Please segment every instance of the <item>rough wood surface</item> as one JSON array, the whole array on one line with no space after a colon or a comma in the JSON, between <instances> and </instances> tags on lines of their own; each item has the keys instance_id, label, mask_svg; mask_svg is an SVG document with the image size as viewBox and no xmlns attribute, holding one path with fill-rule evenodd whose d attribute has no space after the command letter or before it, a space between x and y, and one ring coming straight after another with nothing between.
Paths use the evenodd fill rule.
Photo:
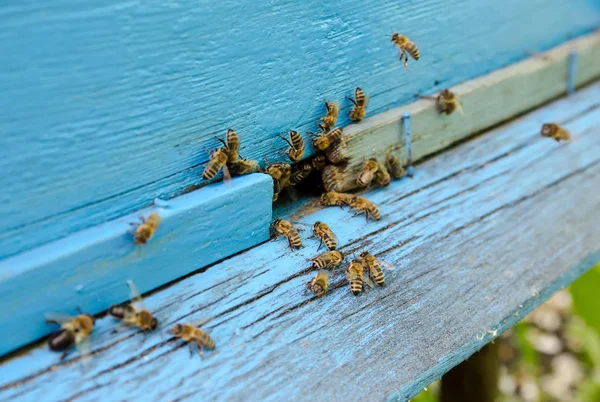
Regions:
<instances>
[{"instance_id":1,"label":"rough wood surface","mask_svg":"<svg viewBox=\"0 0 600 402\"><path fill-rule=\"evenodd\" d=\"M159 206L139 213L147 217L151 210L160 212L162 221L153 238L143 246L136 246L133 241L131 223L139 223L139 214L130 215L77 233L60 240L0 262L0 355L43 337L54 329L44 322L44 313L50 312L75 313L77 307L94 314L107 310L111 304L127 301L129 294L125 281L132 278L141 292L147 292L224 258L265 241L269 238L269 227L272 215L272 179L262 173L233 179L230 188L222 183L209 186L166 202L156 202Z\"/></svg>"},{"instance_id":2,"label":"rough wood surface","mask_svg":"<svg viewBox=\"0 0 600 402\"><path fill-rule=\"evenodd\" d=\"M228 127L235 127L242 137L242 155L254 158L275 157L284 144L274 134L295 128L305 134L323 113L323 98L343 101L342 126L350 104L343 99L359 84L370 95L369 114L375 114L411 101L414 92L434 92L436 83L449 87L527 57L527 50L544 50L589 31L600 25L600 6L591 0L479 0L466 6L461 0L439 1L347 0L341 3L287 0L266 2L227 0L157 0L120 2L59 0L47 4L34 1L7 2L0 6L0 48L7 56L0 65L0 131L4 145L0 149L0 206L0 259L147 207L156 197L169 198L191 184L196 184L207 155L203 148L219 145L213 136L225 134ZM421 59L405 71L388 37L398 29L412 38L421 49Z\"/></svg>"},{"instance_id":3,"label":"rough wood surface","mask_svg":"<svg viewBox=\"0 0 600 402\"><path fill-rule=\"evenodd\" d=\"M323 401L395 400L403 402L511 326L558 289L565 286L600 259L600 197L600 110L597 84L569 99L564 99L419 165L414 178L396 181L388 188L367 193L367 197L381 206L382 221L365 224L364 220L338 208L320 209L300 219L307 224L322 219L339 235L341 250L349 255L366 249L399 268L388 275L386 286L353 298L341 276L323 300L303 295L305 282L315 275L307 260L316 254L317 243L304 232L305 248L291 253L285 240L270 242L214 265L147 298L145 305L156 313L162 324L160 332L145 337L127 330L111 336L113 322L107 318L100 320L93 339L94 361L85 373L76 354L64 365L57 366L58 356L41 346L0 365L0 400L91 401L100 399L162 401L201 400L254 401L300 400ZM204 327L217 342L217 348L200 359L164 332L176 322L196 322L211 317ZM539 136L539 121L551 117L572 131L573 141L561 144ZM370 382L368 396L363 385Z\"/></svg>"},{"instance_id":4,"label":"rough wood surface","mask_svg":"<svg viewBox=\"0 0 600 402\"><path fill-rule=\"evenodd\" d=\"M371 157L385 155L388 148L406 163L405 141L402 118L406 112L411 114L412 160L416 161L441 150L458 141L549 101L567 92L568 67L570 54L574 54L577 59L574 81L576 86L581 86L600 76L600 35L599 31L528 59L452 88L453 92L459 96L464 110L464 116L457 113L442 116L437 112L435 102L431 100L420 100L409 105L393 109L348 127L341 144L330 151L330 155L345 162L339 166L329 166L323 173L324 181L330 185L329 190L345 192L357 188L356 179L365 160Z\"/></svg>"}]
</instances>

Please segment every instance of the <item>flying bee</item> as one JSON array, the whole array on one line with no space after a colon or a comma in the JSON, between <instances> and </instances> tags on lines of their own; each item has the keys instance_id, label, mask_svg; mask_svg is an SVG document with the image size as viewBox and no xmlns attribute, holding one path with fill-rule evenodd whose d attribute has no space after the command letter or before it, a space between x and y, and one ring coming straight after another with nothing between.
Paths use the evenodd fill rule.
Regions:
<instances>
[{"instance_id":1,"label":"flying bee","mask_svg":"<svg viewBox=\"0 0 600 402\"><path fill-rule=\"evenodd\" d=\"M409 55L415 60L419 60L420 54L418 47L411 41L405 36L397 33L394 33L391 38L391 40L399 49L399 57L400 61L404 61L404 65L406 69L408 69Z\"/></svg>"},{"instance_id":2,"label":"flying bee","mask_svg":"<svg viewBox=\"0 0 600 402\"><path fill-rule=\"evenodd\" d=\"M64 351L59 359L63 361L72 347L76 347L81 356L88 356L90 351L90 336L94 327L95 321L92 315L85 314L80 311L78 316L72 316L56 313L48 313L45 315L47 323L61 325L60 329L49 335L48 342L49 348L54 351Z\"/></svg>"},{"instance_id":3,"label":"flying bee","mask_svg":"<svg viewBox=\"0 0 600 402\"><path fill-rule=\"evenodd\" d=\"M236 132L232 129L228 129L226 136L226 140L224 141L217 137L217 141L218 140L223 143L227 152L228 158L227 163L233 163L238 160L239 156L239 152L240 142L239 137Z\"/></svg>"},{"instance_id":4,"label":"flying bee","mask_svg":"<svg viewBox=\"0 0 600 402\"><path fill-rule=\"evenodd\" d=\"M288 134L290 135L290 140L282 136L279 137L288 143L290 147L284 152L292 162L296 162L300 160L304 155L305 146L304 141L301 135L296 131L292 131Z\"/></svg>"},{"instance_id":5,"label":"flying bee","mask_svg":"<svg viewBox=\"0 0 600 402\"><path fill-rule=\"evenodd\" d=\"M327 163L327 159L325 155L319 154L320 155L315 155L310 161L311 166L314 170L321 171L326 167Z\"/></svg>"},{"instance_id":6,"label":"flying bee","mask_svg":"<svg viewBox=\"0 0 600 402\"><path fill-rule=\"evenodd\" d=\"M347 97L345 98L349 99L354 105L354 106L349 113L349 117L351 121L357 122L363 119L366 114L366 110L368 99L361 88L357 87L355 90L355 99Z\"/></svg>"},{"instance_id":7,"label":"flying bee","mask_svg":"<svg viewBox=\"0 0 600 402\"><path fill-rule=\"evenodd\" d=\"M128 280L127 282L130 289L130 303L125 305L114 305L109 308L108 313L115 318L122 321L119 325L135 326L143 331L143 332L155 330L158 325L158 321L143 305L142 297L132 281Z\"/></svg>"},{"instance_id":8,"label":"flying bee","mask_svg":"<svg viewBox=\"0 0 600 402\"><path fill-rule=\"evenodd\" d=\"M542 125L541 132L541 136L545 137L552 138L558 142L562 141L569 141L571 138L570 132L556 123L547 123Z\"/></svg>"},{"instance_id":9,"label":"flying bee","mask_svg":"<svg viewBox=\"0 0 600 402\"><path fill-rule=\"evenodd\" d=\"M394 179L398 179L402 177L406 174L405 170L396 156L392 154L388 151L386 158L386 166L390 174Z\"/></svg>"},{"instance_id":10,"label":"flying bee","mask_svg":"<svg viewBox=\"0 0 600 402\"><path fill-rule=\"evenodd\" d=\"M458 97L458 96L448 89L443 89L437 97L423 95L417 94L416 96L420 98L427 99L436 99L436 108L439 113L448 115L452 113L456 110L462 115L464 115L463 109Z\"/></svg>"},{"instance_id":11,"label":"flying bee","mask_svg":"<svg viewBox=\"0 0 600 402\"><path fill-rule=\"evenodd\" d=\"M346 278L349 282L350 289L353 295L357 296L363 291L367 293L365 285L365 281L371 287L373 287L372 283L370 278L364 278L364 270L363 265L360 259L353 259L350 264L346 269Z\"/></svg>"},{"instance_id":12,"label":"flying bee","mask_svg":"<svg viewBox=\"0 0 600 402\"><path fill-rule=\"evenodd\" d=\"M376 205L362 197L354 196L350 201L349 205L356 211L354 215L355 216L359 214L364 212L366 216L366 220L368 223L369 216L377 221L380 220L381 216L379 211Z\"/></svg>"},{"instance_id":13,"label":"flying bee","mask_svg":"<svg viewBox=\"0 0 600 402\"><path fill-rule=\"evenodd\" d=\"M350 203L354 196L350 194L335 192L331 191L332 192L327 192L322 194L320 199L320 203L325 206L338 206L342 207L345 205L351 205Z\"/></svg>"},{"instance_id":14,"label":"flying bee","mask_svg":"<svg viewBox=\"0 0 600 402\"><path fill-rule=\"evenodd\" d=\"M313 168L310 162L305 162L299 165L295 165L293 169L290 177L289 182L292 186L296 185L306 178L313 172Z\"/></svg>"},{"instance_id":15,"label":"flying bee","mask_svg":"<svg viewBox=\"0 0 600 402\"><path fill-rule=\"evenodd\" d=\"M370 277L376 284L380 286L384 286L385 282L385 278L384 274L383 269L389 270L393 270L396 268L394 266L374 257L374 256L369 253L365 251L360 254L360 258L367 269Z\"/></svg>"},{"instance_id":16,"label":"flying bee","mask_svg":"<svg viewBox=\"0 0 600 402\"><path fill-rule=\"evenodd\" d=\"M142 245L147 243L153 236L158 227L161 222L161 218L159 214L153 211L146 219L142 216L140 217L141 223L137 227L134 233L134 243L137 245ZM132 223L132 225L138 225L133 223Z\"/></svg>"},{"instance_id":17,"label":"flying bee","mask_svg":"<svg viewBox=\"0 0 600 402\"><path fill-rule=\"evenodd\" d=\"M197 345L199 355L202 359L204 349L211 350L215 349L215 342L206 332L191 324L176 324L170 332L174 337L179 338L188 343L190 351L190 356L192 356L192 342Z\"/></svg>"},{"instance_id":18,"label":"flying bee","mask_svg":"<svg viewBox=\"0 0 600 402\"><path fill-rule=\"evenodd\" d=\"M375 182L382 187L384 187L388 186L391 182L391 176L387 169L384 165L380 164L378 164L378 170L375 172L374 177Z\"/></svg>"},{"instance_id":19,"label":"flying bee","mask_svg":"<svg viewBox=\"0 0 600 402\"><path fill-rule=\"evenodd\" d=\"M321 248L322 244L324 243L327 249L331 251L332 250L336 250L338 241L337 236L333 232L328 225L322 222L318 221L314 223L313 232L316 237L320 239L320 243L317 251Z\"/></svg>"},{"instance_id":20,"label":"flying bee","mask_svg":"<svg viewBox=\"0 0 600 402\"><path fill-rule=\"evenodd\" d=\"M379 168L379 164L376 159L372 158L364 162L363 167L356 180L356 184L360 187L365 187L369 185L373 179L375 174Z\"/></svg>"},{"instance_id":21,"label":"flying bee","mask_svg":"<svg viewBox=\"0 0 600 402\"><path fill-rule=\"evenodd\" d=\"M321 269L334 268L340 265L343 261L344 255L339 251L335 250L320 254L316 257L311 259L314 268Z\"/></svg>"},{"instance_id":22,"label":"flying bee","mask_svg":"<svg viewBox=\"0 0 600 402\"><path fill-rule=\"evenodd\" d=\"M297 248L301 248L302 246L301 240L298 231L292 226L291 222L280 218L275 220L272 225L275 232L275 238L282 236L288 238L289 247L292 249Z\"/></svg>"},{"instance_id":23,"label":"flying bee","mask_svg":"<svg viewBox=\"0 0 600 402\"><path fill-rule=\"evenodd\" d=\"M216 176L219 171L223 168L224 181L230 182L231 178L227 164L229 157L229 151L227 147L221 147L223 148L216 149L210 152L210 157L208 162L205 167L203 174L203 179L209 180Z\"/></svg>"},{"instance_id":24,"label":"flying bee","mask_svg":"<svg viewBox=\"0 0 600 402\"><path fill-rule=\"evenodd\" d=\"M329 271L322 269L320 269L317 274L312 280L307 282L306 287L306 291L305 293L309 290L318 297L321 297L325 295L328 289L329 277Z\"/></svg>"},{"instance_id":25,"label":"flying bee","mask_svg":"<svg viewBox=\"0 0 600 402\"><path fill-rule=\"evenodd\" d=\"M343 131L342 127L339 127L327 132L322 131L321 134L310 133L315 137L313 140L313 147L318 150L323 151L330 147L342 137Z\"/></svg>"},{"instance_id":26,"label":"flying bee","mask_svg":"<svg viewBox=\"0 0 600 402\"><path fill-rule=\"evenodd\" d=\"M231 174L242 175L254 173L259 171L260 167L258 161L244 158L245 159L239 159L234 162L229 163L229 170Z\"/></svg>"},{"instance_id":27,"label":"flying bee","mask_svg":"<svg viewBox=\"0 0 600 402\"><path fill-rule=\"evenodd\" d=\"M323 123L325 130L323 131L329 131L335 126L339 112L339 107L338 103L333 101L329 102L325 101L325 105L327 110L327 115L320 119Z\"/></svg>"}]
</instances>

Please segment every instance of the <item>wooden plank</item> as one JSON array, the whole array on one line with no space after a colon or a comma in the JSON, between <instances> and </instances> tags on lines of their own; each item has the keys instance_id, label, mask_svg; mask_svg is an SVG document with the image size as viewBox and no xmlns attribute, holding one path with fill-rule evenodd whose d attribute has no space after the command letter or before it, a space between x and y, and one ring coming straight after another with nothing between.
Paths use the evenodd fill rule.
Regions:
<instances>
[{"instance_id":1,"label":"wooden plank","mask_svg":"<svg viewBox=\"0 0 600 402\"><path fill-rule=\"evenodd\" d=\"M1 192L0 197L0 259L147 207L156 197L170 198L189 185L199 183L199 173L207 159L204 148L219 145L212 136L224 134L229 126L236 128L242 137L242 155L256 159L277 157L283 143L274 134L295 128L306 134L323 113L322 98L343 100L341 125L347 124L348 102L343 99L359 84L370 94L369 114L375 114L411 101L413 93L436 91L435 83L449 87L527 57L527 49L543 50L588 32L600 25L600 6L587 0L482 0L465 8L462 0L405 2L386 0L347 0L344 4L285 0L275 4L262 2L225 0L217 2L183 0L130 2L58 0L42 7L39 2L29 1L0 5L0 48L11 57L0 65L0 110L0 132L4 141L0 150ZM388 36L400 28L420 46L422 58L406 73Z\"/></svg>"},{"instance_id":2,"label":"wooden plank","mask_svg":"<svg viewBox=\"0 0 600 402\"><path fill-rule=\"evenodd\" d=\"M112 304L127 301L128 291L122 284L133 277L140 291L148 291L268 239L272 212L271 200L273 187L271 177L261 174L234 178L231 189L221 183L160 203L162 207L151 209L159 211L163 221L151 241L142 247L133 244L130 222L139 222L139 214L147 216L151 210L145 210L99 226L79 232L60 240L0 262L0 303L3 307L0 313L0 355L47 335L52 329L44 322L44 313L58 310L74 314L76 305L94 314L105 310Z\"/></svg>"},{"instance_id":3,"label":"wooden plank","mask_svg":"<svg viewBox=\"0 0 600 402\"><path fill-rule=\"evenodd\" d=\"M366 195L381 208L382 221L367 223L338 208L299 211L295 217L308 224L323 219L338 233L342 250L348 255L366 249L399 268L388 276L386 286L354 298L341 278L335 280L330 292L323 300L303 295L305 283L314 275L307 258L314 256L318 242L305 239L305 248L291 253L284 240L267 243L219 263L146 298L146 305L161 319L161 331L143 339L132 331L109 335L115 322L101 318L94 336L94 362L84 374L76 356L64 365L56 366L58 356L41 346L0 365L0 400L68 400L87 401L104 399L127 400L260 400L365 401L365 384L369 384L368 399L404 401L504 331L551 295L600 260L599 198L589 191L600 186L600 109L595 86L464 144L419 166L413 180L401 180ZM176 322L194 321L213 317L204 327L218 344L202 361L163 332ZM538 135L538 119L553 115L574 134L571 143L559 144Z\"/></svg>"},{"instance_id":4,"label":"wooden plank","mask_svg":"<svg viewBox=\"0 0 600 402\"><path fill-rule=\"evenodd\" d=\"M435 102L430 100L420 100L409 105L393 109L348 127L345 131L344 141L330 152L330 157L345 162L341 165L328 167L322 174L331 191L349 191L357 187L355 182L365 160L371 157L385 154L387 149L391 149L405 164L407 159L402 119L406 112L411 115L412 145L412 159L415 161L439 151L458 141L515 116L566 93L569 57L573 53L578 60L573 82L579 87L600 76L600 32L572 41L552 50L452 88L460 98L465 114L440 115L436 110Z\"/></svg>"}]
</instances>

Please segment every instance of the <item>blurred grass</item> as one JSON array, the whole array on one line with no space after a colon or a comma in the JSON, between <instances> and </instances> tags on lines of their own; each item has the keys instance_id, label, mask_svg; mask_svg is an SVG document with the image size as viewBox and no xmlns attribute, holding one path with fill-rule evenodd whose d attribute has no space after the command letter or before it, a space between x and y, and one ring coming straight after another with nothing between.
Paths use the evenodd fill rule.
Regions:
<instances>
[{"instance_id":1,"label":"blurred grass","mask_svg":"<svg viewBox=\"0 0 600 402\"><path fill-rule=\"evenodd\" d=\"M575 313L583 319L589 327L595 330L600 337L600 264L598 264L571 285L570 290L573 300Z\"/></svg>"}]
</instances>

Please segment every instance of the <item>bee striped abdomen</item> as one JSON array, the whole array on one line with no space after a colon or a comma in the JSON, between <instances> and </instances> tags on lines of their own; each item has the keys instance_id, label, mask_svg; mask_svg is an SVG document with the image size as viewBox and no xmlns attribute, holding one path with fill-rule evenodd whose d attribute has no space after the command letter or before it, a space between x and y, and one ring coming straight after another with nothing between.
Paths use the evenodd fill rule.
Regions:
<instances>
[{"instance_id":1,"label":"bee striped abdomen","mask_svg":"<svg viewBox=\"0 0 600 402\"><path fill-rule=\"evenodd\" d=\"M200 344L200 345L209 350L211 350L215 348L215 343L213 339L205 332L199 329L197 329L197 334L196 338Z\"/></svg>"},{"instance_id":2,"label":"bee striped abdomen","mask_svg":"<svg viewBox=\"0 0 600 402\"><path fill-rule=\"evenodd\" d=\"M370 267L371 272L371 276L373 280L376 284L380 286L384 286L385 282L385 277L383 271L379 265L377 264L376 264Z\"/></svg>"},{"instance_id":3,"label":"bee striped abdomen","mask_svg":"<svg viewBox=\"0 0 600 402\"><path fill-rule=\"evenodd\" d=\"M418 48L414 43L410 42L406 47L405 50L416 60L418 60L420 56L420 53Z\"/></svg>"},{"instance_id":4,"label":"bee striped abdomen","mask_svg":"<svg viewBox=\"0 0 600 402\"><path fill-rule=\"evenodd\" d=\"M363 280L361 279L354 279L350 281L350 288L353 295L359 295L363 288Z\"/></svg>"},{"instance_id":5,"label":"bee striped abdomen","mask_svg":"<svg viewBox=\"0 0 600 402\"><path fill-rule=\"evenodd\" d=\"M287 238L288 236L289 246L292 248L301 248L302 246L301 238L300 238L299 234L295 229L291 229L289 232Z\"/></svg>"},{"instance_id":6,"label":"bee striped abdomen","mask_svg":"<svg viewBox=\"0 0 600 402\"><path fill-rule=\"evenodd\" d=\"M216 176L216 175L220 169L221 169L222 165L219 161L212 160L207 163L203 175L203 179L208 180L209 180Z\"/></svg>"},{"instance_id":7,"label":"bee striped abdomen","mask_svg":"<svg viewBox=\"0 0 600 402\"><path fill-rule=\"evenodd\" d=\"M381 217L380 213L378 209L375 205L371 204L367 207L367 211L368 211L370 216L377 221L381 219Z\"/></svg>"},{"instance_id":8,"label":"bee striped abdomen","mask_svg":"<svg viewBox=\"0 0 600 402\"><path fill-rule=\"evenodd\" d=\"M335 250L337 247L337 243L336 239L328 234L326 234L323 240L326 246L329 250Z\"/></svg>"},{"instance_id":9,"label":"bee striped abdomen","mask_svg":"<svg viewBox=\"0 0 600 402\"><path fill-rule=\"evenodd\" d=\"M235 131L231 129L229 129L226 136L226 140L228 151L228 161L231 163L236 161L239 157L239 152L240 142L239 137Z\"/></svg>"},{"instance_id":10,"label":"bee striped abdomen","mask_svg":"<svg viewBox=\"0 0 600 402\"><path fill-rule=\"evenodd\" d=\"M49 336L48 340L48 344L51 350L59 351L64 350L71 347L75 344L75 338L72 332L65 329L60 329Z\"/></svg>"}]
</instances>

